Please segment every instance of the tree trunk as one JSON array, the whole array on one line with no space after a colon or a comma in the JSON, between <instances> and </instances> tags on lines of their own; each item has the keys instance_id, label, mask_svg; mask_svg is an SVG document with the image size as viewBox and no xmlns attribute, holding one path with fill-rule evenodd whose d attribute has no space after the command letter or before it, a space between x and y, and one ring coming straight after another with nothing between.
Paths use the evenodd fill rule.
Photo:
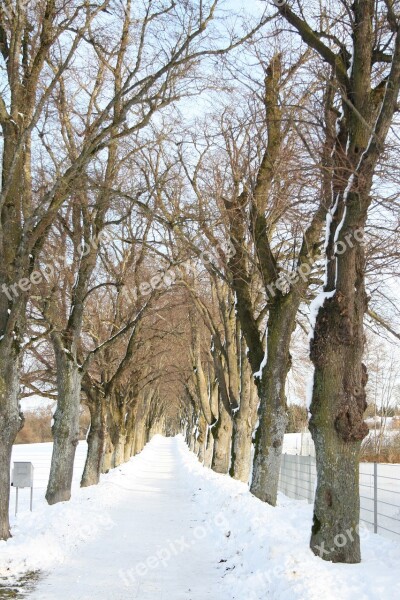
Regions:
<instances>
[{"instance_id":1,"label":"tree trunk","mask_svg":"<svg viewBox=\"0 0 400 600\"><path fill-rule=\"evenodd\" d=\"M207 436L208 424L203 412L201 412L199 419L198 447L198 458L200 463L204 464L205 460L206 445L207 441Z\"/></svg>"},{"instance_id":2,"label":"tree trunk","mask_svg":"<svg viewBox=\"0 0 400 600\"><path fill-rule=\"evenodd\" d=\"M199 452L199 446L200 448L199 439L199 431L198 422L197 422L194 430L193 437L193 451L196 456L198 456Z\"/></svg>"},{"instance_id":3,"label":"tree trunk","mask_svg":"<svg viewBox=\"0 0 400 600\"><path fill-rule=\"evenodd\" d=\"M127 435L124 452L124 462L128 462L133 455L134 449L135 436L135 432L136 412L135 408L130 410L131 412L127 420Z\"/></svg>"},{"instance_id":4,"label":"tree trunk","mask_svg":"<svg viewBox=\"0 0 400 600\"><path fill-rule=\"evenodd\" d=\"M207 426L207 433L205 451L205 458L204 465L211 469L213 457L214 451L214 428L217 422L214 416L213 418L213 422ZM218 415L219 390L217 380L212 383L210 381L210 403L212 415Z\"/></svg>"},{"instance_id":5,"label":"tree trunk","mask_svg":"<svg viewBox=\"0 0 400 600\"><path fill-rule=\"evenodd\" d=\"M252 440L254 428L256 424L257 418L258 397L251 370L246 354L246 346L243 337L241 345L241 375L240 408L233 415L232 450L230 474L235 479L248 483L250 477L252 453Z\"/></svg>"},{"instance_id":6,"label":"tree trunk","mask_svg":"<svg viewBox=\"0 0 400 600\"><path fill-rule=\"evenodd\" d=\"M212 464L211 466L214 471L223 474L228 473L230 465L231 444L232 434L232 418L220 396L219 407L219 414L217 422L212 429L213 433L214 442Z\"/></svg>"},{"instance_id":7,"label":"tree trunk","mask_svg":"<svg viewBox=\"0 0 400 600\"><path fill-rule=\"evenodd\" d=\"M139 411L138 413L135 426L134 445L134 455L135 455L141 452L145 445L148 434L147 433L147 419Z\"/></svg>"},{"instance_id":8,"label":"tree trunk","mask_svg":"<svg viewBox=\"0 0 400 600\"><path fill-rule=\"evenodd\" d=\"M314 518L310 545L314 553L329 561L351 563L360 562L360 542L357 530L359 518L359 468L358 459L361 441L369 431L362 418L366 405L365 399L366 369L362 362L364 341L363 318L368 305L365 287L365 260L362 239L357 239L356 233L363 233L371 201L371 189L378 162L384 151L386 139L398 107L400 84L400 32L396 14L391 11L378 15L374 0L354 0L344 23L349 28L348 47L341 50L341 54L351 56L351 68L336 52L330 53L308 23L292 11L287 2L279 3L278 10L287 21L297 29L304 42L318 52L331 66L337 79L334 83L342 98L342 114L337 124L330 199L331 217L327 226L325 297L318 310L310 354L315 368L310 427L316 449L318 483L314 508ZM377 32L386 27L392 31L390 67L378 83L375 76L379 68L374 56Z\"/></svg>"},{"instance_id":9,"label":"tree trunk","mask_svg":"<svg viewBox=\"0 0 400 600\"><path fill-rule=\"evenodd\" d=\"M211 429L212 429L212 426L207 425L206 434L205 446L204 457L204 466L210 468L212 464L213 451L214 445L214 441Z\"/></svg>"},{"instance_id":10,"label":"tree trunk","mask_svg":"<svg viewBox=\"0 0 400 600\"><path fill-rule=\"evenodd\" d=\"M101 472L104 474L109 472L114 466L114 458L115 454L114 451L114 447L112 443L111 437L109 432L107 432L106 435L105 447L105 451L101 468Z\"/></svg>"},{"instance_id":11,"label":"tree trunk","mask_svg":"<svg viewBox=\"0 0 400 600\"><path fill-rule=\"evenodd\" d=\"M26 255L17 256L21 241L22 233L21 217L31 191L30 182L29 141L21 143L20 133L24 130L23 120L18 126L14 119L2 119L1 126L3 140L1 162L1 190L3 195L0 213L0 400L0 540L5 540L11 537L9 522L10 466L12 447L17 434L24 424L19 402L19 385L21 365L20 347L25 328L26 294L19 290L16 294L10 292L10 286L29 274L29 261ZM31 115L31 104L27 94L22 93L24 89L19 80L20 69L15 67L20 47L19 42L22 31L22 20L10 37L11 49L8 59L14 66L8 70L11 93L10 115L17 116L22 108L28 123Z\"/></svg>"},{"instance_id":12,"label":"tree trunk","mask_svg":"<svg viewBox=\"0 0 400 600\"><path fill-rule=\"evenodd\" d=\"M88 445L88 451L86 459L85 466L81 482L81 487L87 487L99 483L106 447L106 430L107 426L106 417L106 409L104 399L100 397L96 402L88 402L91 418L90 428L87 441Z\"/></svg>"},{"instance_id":13,"label":"tree trunk","mask_svg":"<svg viewBox=\"0 0 400 600\"><path fill-rule=\"evenodd\" d=\"M343 311L340 294L326 300L319 312L311 348L311 356L315 366L310 428L315 445L318 478L310 546L314 553L331 562L359 563L361 559L359 534L358 530L360 505L359 494L359 455L362 440L369 431L362 418L366 405L365 387L367 380L366 369L362 363L363 345L363 319L365 298L362 292L351 322Z\"/></svg>"},{"instance_id":14,"label":"tree trunk","mask_svg":"<svg viewBox=\"0 0 400 600\"><path fill-rule=\"evenodd\" d=\"M189 447L192 452L195 453L196 441L195 425L193 424L191 428L189 440Z\"/></svg>"},{"instance_id":15,"label":"tree trunk","mask_svg":"<svg viewBox=\"0 0 400 600\"><path fill-rule=\"evenodd\" d=\"M279 296L271 308L268 323L267 356L266 365L258 381L258 393L260 401L259 412L259 423L255 436L255 449L251 487L251 492L260 499L274 506L276 506L283 441L287 423L287 413L285 389L287 376L291 365L290 349L290 342L295 323L297 305L292 303L292 298Z\"/></svg>"},{"instance_id":16,"label":"tree trunk","mask_svg":"<svg viewBox=\"0 0 400 600\"><path fill-rule=\"evenodd\" d=\"M124 462L128 462L132 456L133 447L134 441L133 434L129 434L126 441L124 451Z\"/></svg>"},{"instance_id":17,"label":"tree trunk","mask_svg":"<svg viewBox=\"0 0 400 600\"><path fill-rule=\"evenodd\" d=\"M204 464L205 449L205 445L204 441L201 441L199 440L197 456L199 461L203 466Z\"/></svg>"},{"instance_id":18,"label":"tree trunk","mask_svg":"<svg viewBox=\"0 0 400 600\"><path fill-rule=\"evenodd\" d=\"M57 407L54 417L54 423L52 429L54 440L50 474L46 495L46 500L50 505L70 499L75 454L79 439L80 398L81 394L81 376L78 365L63 350L55 346L57 373L57 386L58 392Z\"/></svg>"},{"instance_id":19,"label":"tree trunk","mask_svg":"<svg viewBox=\"0 0 400 600\"><path fill-rule=\"evenodd\" d=\"M115 440L114 445L114 458L113 462L114 464L114 468L119 466L124 463L125 455L125 448L127 436L125 431L119 428L118 434Z\"/></svg>"},{"instance_id":20,"label":"tree trunk","mask_svg":"<svg viewBox=\"0 0 400 600\"><path fill-rule=\"evenodd\" d=\"M20 361L19 357L12 348L12 343L8 344L4 340L0 342L0 540L6 540L11 537L9 519L10 477L10 467L12 448L15 438L23 424L23 420L19 405L19 383Z\"/></svg>"}]
</instances>

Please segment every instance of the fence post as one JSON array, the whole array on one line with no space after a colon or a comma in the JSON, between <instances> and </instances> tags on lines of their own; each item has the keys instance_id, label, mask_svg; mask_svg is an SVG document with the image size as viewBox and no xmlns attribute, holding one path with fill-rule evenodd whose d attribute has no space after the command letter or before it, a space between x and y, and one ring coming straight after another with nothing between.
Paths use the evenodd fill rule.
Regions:
<instances>
[{"instance_id":1,"label":"fence post","mask_svg":"<svg viewBox=\"0 0 400 600\"><path fill-rule=\"evenodd\" d=\"M378 530L378 476L377 478L378 472L378 465L375 461L374 466L374 533L377 534Z\"/></svg>"}]
</instances>

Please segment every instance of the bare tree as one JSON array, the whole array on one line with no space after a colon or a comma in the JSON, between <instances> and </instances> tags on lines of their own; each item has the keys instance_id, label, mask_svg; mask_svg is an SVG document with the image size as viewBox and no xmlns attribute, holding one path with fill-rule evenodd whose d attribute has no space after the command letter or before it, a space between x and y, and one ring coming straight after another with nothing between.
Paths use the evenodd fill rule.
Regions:
<instances>
[{"instance_id":1,"label":"bare tree","mask_svg":"<svg viewBox=\"0 0 400 600\"><path fill-rule=\"evenodd\" d=\"M365 387L367 382L366 368L362 361L364 346L363 322L368 300L365 288L365 255L362 237L356 233L364 230L370 205L373 180L397 106L400 78L400 35L399 21L394 2L356 1L352 3L346 1L325 8L325 18L317 24L311 17L306 21L307 11L298 13L285 2L278 6L279 13L299 34L304 42L333 68L335 76L334 86L342 105L336 131L330 217L327 229L327 264L324 291L320 298L311 349L311 357L315 368L310 427L316 447L318 478L311 543L314 553L329 561L353 563L361 560L358 529L359 517L359 458L361 442L369 430L363 420L366 403ZM347 535L346 545L336 544L337 536ZM341 35L334 35L340 21Z\"/></svg>"},{"instance_id":2,"label":"bare tree","mask_svg":"<svg viewBox=\"0 0 400 600\"><path fill-rule=\"evenodd\" d=\"M21 361L21 352L25 330L25 309L34 265L48 226L59 205L59 199L54 202L52 208L49 194L40 204L32 186L32 132L39 122L41 115L62 75L70 65L74 54L94 20L107 5L107 1L94 6L87 2L66 2L64 13L60 13L54 0L48 0L31 8L18 2L7 11L3 5L0 9L0 49L4 66L5 83L0 101L0 120L3 136L2 169L2 184L0 198L0 243L2 259L0 269L0 420L1 427L0 476L0 539L7 539L10 535L8 515L9 493L9 466L13 441L22 424L22 417L19 410L19 381ZM55 75L44 73L53 51L59 66ZM71 33L70 44L62 46L56 43L68 29ZM64 192L57 185L53 192L60 200ZM45 218L41 212L45 205L50 208Z\"/></svg>"}]
</instances>

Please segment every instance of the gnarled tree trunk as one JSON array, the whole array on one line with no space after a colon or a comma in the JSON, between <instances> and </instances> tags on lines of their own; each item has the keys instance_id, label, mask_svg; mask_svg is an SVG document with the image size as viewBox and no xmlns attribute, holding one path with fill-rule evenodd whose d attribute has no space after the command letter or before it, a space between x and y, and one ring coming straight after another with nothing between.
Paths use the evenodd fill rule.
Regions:
<instances>
[{"instance_id":1,"label":"gnarled tree trunk","mask_svg":"<svg viewBox=\"0 0 400 600\"><path fill-rule=\"evenodd\" d=\"M359 496L359 457L361 442L368 430L363 421L366 374L360 370L359 352L354 343L347 349L336 344L325 346L325 357L317 359L314 380L313 400L311 407L312 416L310 427L316 450L318 478L311 541L311 546L315 553L325 559L335 562L358 563L361 559L358 530L360 505ZM350 373L351 377L344 382L343 373ZM329 360L329 367L324 363Z\"/></svg>"}]
</instances>

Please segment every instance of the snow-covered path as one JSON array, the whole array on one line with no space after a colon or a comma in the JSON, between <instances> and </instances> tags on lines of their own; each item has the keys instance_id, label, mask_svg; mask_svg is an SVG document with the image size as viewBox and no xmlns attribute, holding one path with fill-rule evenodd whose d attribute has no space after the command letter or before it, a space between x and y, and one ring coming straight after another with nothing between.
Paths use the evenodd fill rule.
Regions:
<instances>
[{"instance_id":1,"label":"snow-covered path","mask_svg":"<svg viewBox=\"0 0 400 600\"><path fill-rule=\"evenodd\" d=\"M98 526L98 535L88 543L84 544L63 564L42 579L31 598L39 600L91 600L95 598L111 599L170 600L193 600L216 599L220 573L218 565L220 559L211 541L211 529L215 526L222 526L224 522L210 524L207 517L194 500L194 491L182 468L182 460L176 440L157 438L143 453L135 469L121 477L118 483L110 481L108 493L119 495L120 501L106 514L101 514L105 527Z\"/></svg>"}]
</instances>

